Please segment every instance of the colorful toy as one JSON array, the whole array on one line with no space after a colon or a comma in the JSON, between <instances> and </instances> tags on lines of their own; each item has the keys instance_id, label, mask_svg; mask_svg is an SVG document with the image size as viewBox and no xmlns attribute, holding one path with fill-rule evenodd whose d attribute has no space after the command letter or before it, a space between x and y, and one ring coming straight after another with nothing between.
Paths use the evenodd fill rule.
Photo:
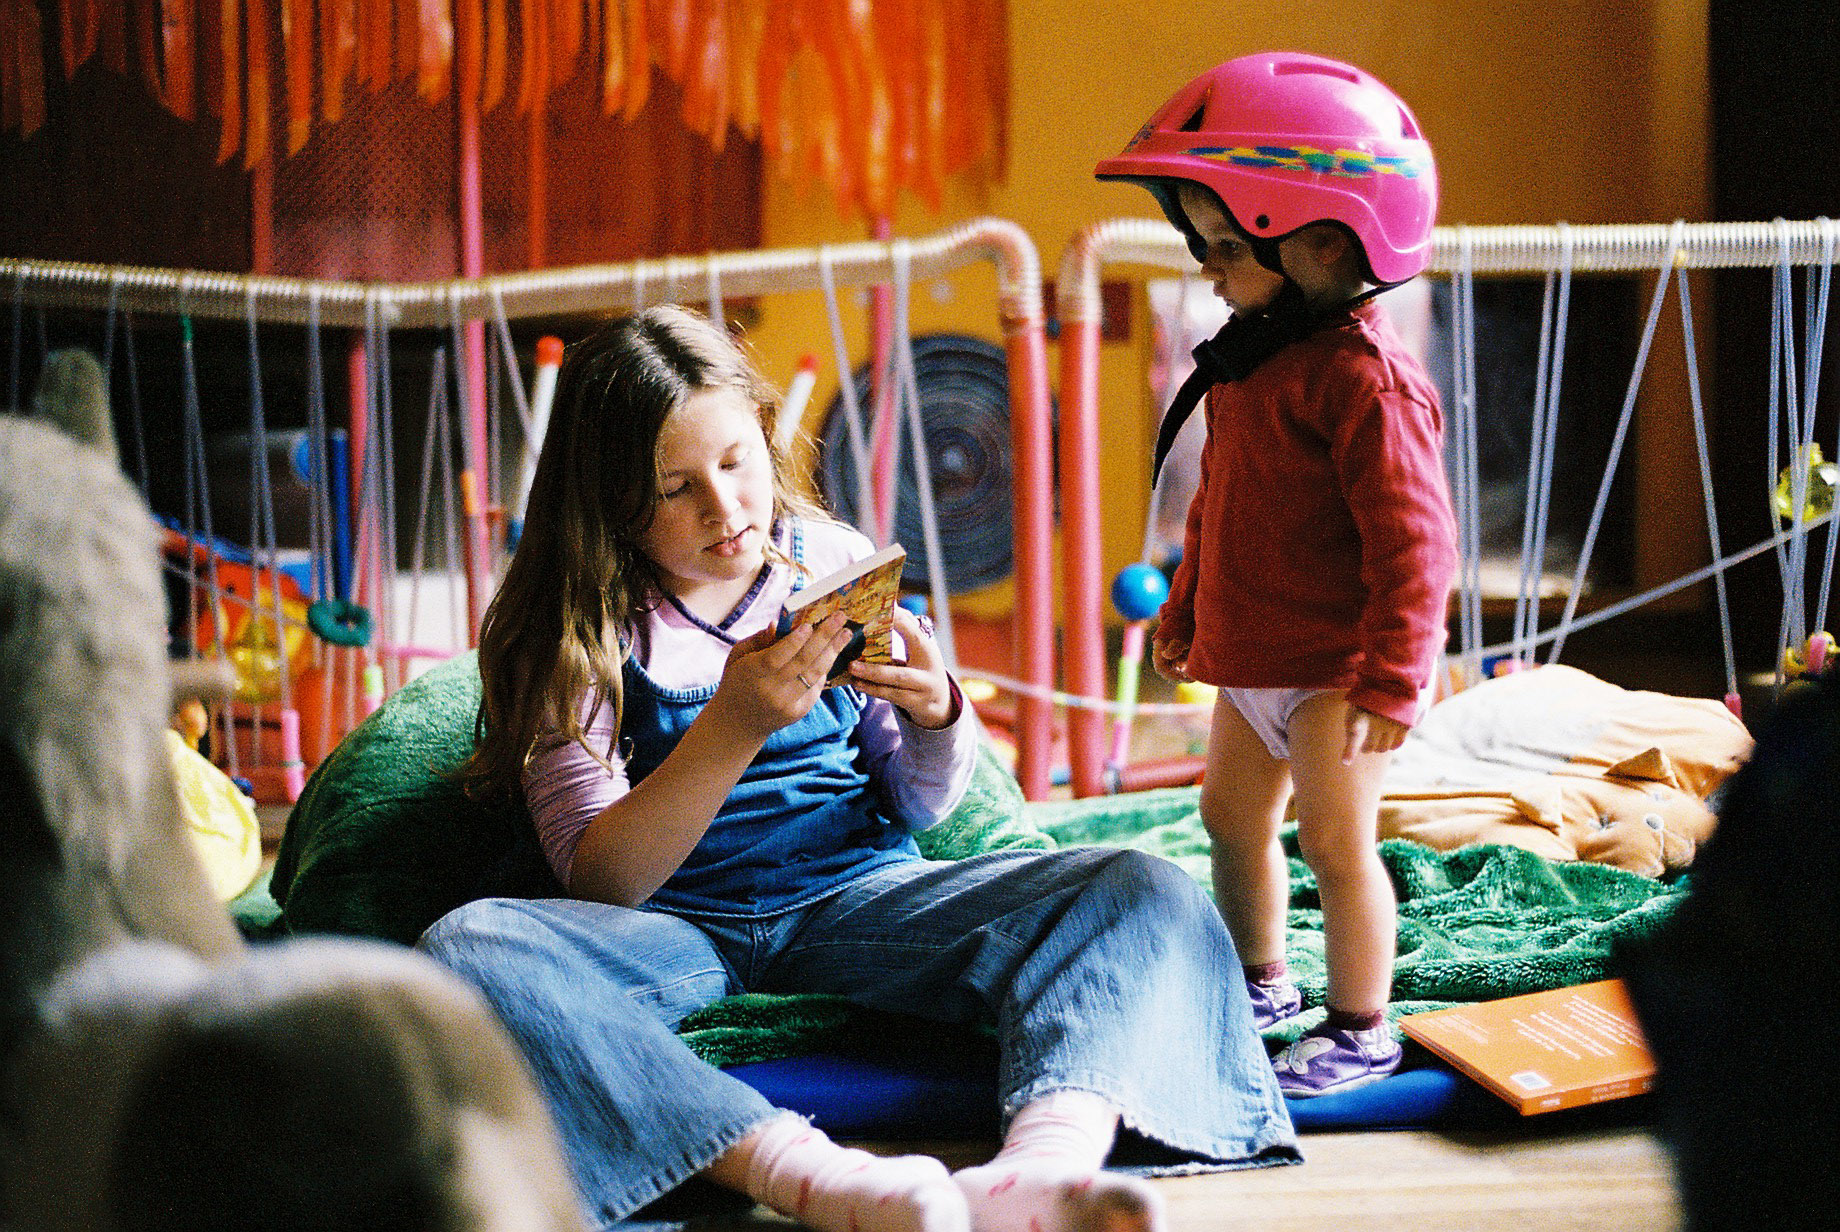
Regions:
<instances>
[{"instance_id":1,"label":"colorful toy","mask_svg":"<svg viewBox=\"0 0 1840 1232\"><path fill-rule=\"evenodd\" d=\"M1804 687L1824 671L1832 659L1836 646L1836 638L1825 630L1811 635L1803 645L1791 645L1784 650L1780 665L1784 691Z\"/></svg>"},{"instance_id":2,"label":"colorful toy","mask_svg":"<svg viewBox=\"0 0 1840 1232\"><path fill-rule=\"evenodd\" d=\"M1115 776L1126 761L1137 696L1146 629L1149 618L1155 614L1168 595L1168 584L1163 574L1152 566L1141 562L1127 566L1118 573L1111 588L1113 606L1126 621L1117 676L1112 745L1108 768Z\"/></svg>"},{"instance_id":3,"label":"colorful toy","mask_svg":"<svg viewBox=\"0 0 1840 1232\"><path fill-rule=\"evenodd\" d=\"M1812 521L1834 511L1836 487L1840 487L1840 465L1826 460L1818 443L1810 443L1807 448L1805 464L1802 468L1802 521ZM1795 518L1794 493L1796 468L1793 464L1781 470L1773 495L1773 506L1777 515L1787 521Z\"/></svg>"}]
</instances>

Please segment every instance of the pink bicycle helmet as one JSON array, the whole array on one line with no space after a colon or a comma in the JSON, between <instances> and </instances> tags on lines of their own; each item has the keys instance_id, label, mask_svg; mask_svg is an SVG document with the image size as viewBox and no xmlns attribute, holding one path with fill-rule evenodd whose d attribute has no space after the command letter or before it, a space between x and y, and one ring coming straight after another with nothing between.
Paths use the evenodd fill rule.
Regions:
<instances>
[{"instance_id":1,"label":"pink bicycle helmet","mask_svg":"<svg viewBox=\"0 0 1840 1232\"><path fill-rule=\"evenodd\" d=\"M1118 156L1098 163L1097 178L1138 182L1150 190L1201 261L1205 250L1177 203L1175 184L1187 180L1212 189L1261 262L1278 273L1277 242L1307 224L1328 221L1345 225L1360 242L1375 281L1387 285L1406 281L1427 266L1437 201L1437 182L1432 152L1408 106L1377 78L1349 64L1304 53L1260 53L1227 61L1189 82L1161 107Z\"/></svg>"}]
</instances>

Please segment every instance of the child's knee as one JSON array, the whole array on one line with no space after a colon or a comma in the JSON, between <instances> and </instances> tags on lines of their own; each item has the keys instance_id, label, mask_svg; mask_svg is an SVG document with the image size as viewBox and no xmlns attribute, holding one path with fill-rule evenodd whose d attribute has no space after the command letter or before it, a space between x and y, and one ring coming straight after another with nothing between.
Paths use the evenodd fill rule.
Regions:
<instances>
[{"instance_id":1,"label":"child's knee","mask_svg":"<svg viewBox=\"0 0 1840 1232\"><path fill-rule=\"evenodd\" d=\"M1305 826L1298 829L1299 855L1319 883L1358 883L1385 876L1385 870L1373 841L1354 841L1344 829L1327 833Z\"/></svg>"}]
</instances>

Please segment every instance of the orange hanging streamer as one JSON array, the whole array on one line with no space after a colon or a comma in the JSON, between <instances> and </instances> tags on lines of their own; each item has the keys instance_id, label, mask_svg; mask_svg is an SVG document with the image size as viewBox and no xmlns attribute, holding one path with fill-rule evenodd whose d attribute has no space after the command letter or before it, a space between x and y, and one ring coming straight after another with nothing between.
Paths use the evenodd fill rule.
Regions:
<instances>
[{"instance_id":1,"label":"orange hanging streamer","mask_svg":"<svg viewBox=\"0 0 1840 1232\"><path fill-rule=\"evenodd\" d=\"M163 76L160 70L155 7L157 0L132 0L128 19L132 27L129 37L140 65L142 78L152 96L163 103L166 94ZM4 20L4 12L0 12L0 20Z\"/></svg>"},{"instance_id":2,"label":"orange hanging streamer","mask_svg":"<svg viewBox=\"0 0 1840 1232\"><path fill-rule=\"evenodd\" d=\"M758 129L764 155L768 163L783 173L793 140L788 121L785 92L801 28L800 12L795 6L783 1L769 5L765 12L755 83L755 92Z\"/></svg>"},{"instance_id":3,"label":"orange hanging streamer","mask_svg":"<svg viewBox=\"0 0 1840 1232\"><path fill-rule=\"evenodd\" d=\"M296 153L310 140L315 119L328 124L341 120L350 84L372 93L411 76L424 103L461 98L485 112L504 100L514 70L518 108L534 116L583 59L598 55L602 108L632 122L647 104L654 65L682 89L681 120L720 153L731 128L757 141L776 174L827 184L842 210L874 218L891 216L904 189L937 211L949 176L1001 174L1007 155L1007 0L517 0L515 33L510 0L271 0L222 0L200 10L198 0L58 0L55 18L43 12L44 0L0 0L0 124L28 133L44 122L44 22L53 20L52 55L68 75L95 57L113 72L137 71L164 106L183 119L195 119L201 63L209 112L220 120L219 161L241 150L249 167L273 157L275 108L285 109L285 152Z\"/></svg>"},{"instance_id":4,"label":"orange hanging streamer","mask_svg":"<svg viewBox=\"0 0 1840 1232\"><path fill-rule=\"evenodd\" d=\"M58 5L60 60L66 80L74 76L79 63L78 52L80 38L78 30L79 16L77 5L66 0Z\"/></svg>"},{"instance_id":5,"label":"orange hanging streamer","mask_svg":"<svg viewBox=\"0 0 1840 1232\"><path fill-rule=\"evenodd\" d=\"M622 102L627 84L624 43L623 24L619 12L619 0L605 0L600 20L597 24L601 32L600 37L602 53L601 70L601 96L603 113L609 115L617 110Z\"/></svg>"},{"instance_id":6,"label":"orange hanging streamer","mask_svg":"<svg viewBox=\"0 0 1840 1232\"><path fill-rule=\"evenodd\" d=\"M417 76L421 45L421 0L393 0L395 32L395 57L391 80L408 80Z\"/></svg>"},{"instance_id":7,"label":"orange hanging streamer","mask_svg":"<svg viewBox=\"0 0 1840 1232\"><path fill-rule=\"evenodd\" d=\"M127 57L126 53L129 25L127 0L99 0L96 6L100 57L103 66L115 74L125 74L127 70Z\"/></svg>"},{"instance_id":8,"label":"orange hanging streamer","mask_svg":"<svg viewBox=\"0 0 1840 1232\"><path fill-rule=\"evenodd\" d=\"M941 208L942 184L946 176L946 101L949 89L947 48L949 41L944 7L937 3L922 4L922 60L916 68L922 79L919 89L917 144L919 148L915 184L916 191L933 211Z\"/></svg>"},{"instance_id":9,"label":"orange hanging streamer","mask_svg":"<svg viewBox=\"0 0 1840 1232\"><path fill-rule=\"evenodd\" d=\"M321 78L321 115L328 125L342 120L346 90L356 61L357 37L357 14L355 0L321 0L320 18Z\"/></svg>"},{"instance_id":10,"label":"orange hanging streamer","mask_svg":"<svg viewBox=\"0 0 1840 1232\"><path fill-rule=\"evenodd\" d=\"M450 88L455 34L452 15L448 0L418 0L419 28L417 67L417 92L422 101L433 103L448 93Z\"/></svg>"},{"instance_id":11,"label":"orange hanging streamer","mask_svg":"<svg viewBox=\"0 0 1840 1232\"><path fill-rule=\"evenodd\" d=\"M553 0L551 25L554 35L552 54L552 71L556 84L565 83L573 74L576 60L581 53L583 44L583 13L582 0Z\"/></svg>"},{"instance_id":12,"label":"orange hanging streamer","mask_svg":"<svg viewBox=\"0 0 1840 1232\"><path fill-rule=\"evenodd\" d=\"M248 74L247 124L244 145L244 168L251 169L272 159L270 135L270 115L272 106L268 15L266 0L251 0L246 9L246 27Z\"/></svg>"},{"instance_id":13,"label":"orange hanging streamer","mask_svg":"<svg viewBox=\"0 0 1840 1232\"><path fill-rule=\"evenodd\" d=\"M15 0L0 0L0 131L11 131L21 124L20 78L21 42L16 26Z\"/></svg>"},{"instance_id":14,"label":"orange hanging streamer","mask_svg":"<svg viewBox=\"0 0 1840 1232\"><path fill-rule=\"evenodd\" d=\"M548 42L548 12L545 0L521 0L519 17L521 62L517 106L520 113L529 115L537 101L546 95L548 87L544 63Z\"/></svg>"},{"instance_id":15,"label":"orange hanging streamer","mask_svg":"<svg viewBox=\"0 0 1840 1232\"><path fill-rule=\"evenodd\" d=\"M484 42L483 33L483 0L457 0L455 8L454 80L457 98L475 107L479 106L483 77Z\"/></svg>"},{"instance_id":16,"label":"orange hanging streamer","mask_svg":"<svg viewBox=\"0 0 1840 1232\"><path fill-rule=\"evenodd\" d=\"M299 153L310 135L313 114L312 21L312 0L282 0L281 12L285 94L287 102L287 154Z\"/></svg>"},{"instance_id":17,"label":"orange hanging streamer","mask_svg":"<svg viewBox=\"0 0 1840 1232\"><path fill-rule=\"evenodd\" d=\"M0 95L0 126L17 129L22 136L30 136L43 126L46 117L43 55L44 31L41 15L34 0L0 0L4 14L0 22Z\"/></svg>"},{"instance_id":18,"label":"orange hanging streamer","mask_svg":"<svg viewBox=\"0 0 1840 1232\"><path fill-rule=\"evenodd\" d=\"M177 117L188 122L196 118L195 74L197 13L192 0L159 0L162 54L161 62L165 85L162 103ZM156 0L144 0L151 5Z\"/></svg>"},{"instance_id":19,"label":"orange hanging streamer","mask_svg":"<svg viewBox=\"0 0 1840 1232\"><path fill-rule=\"evenodd\" d=\"M625 69L625 89L621 114L628 122L637 116L649 98L651 51L647 12L647 0L623 0Z\"/></svg>"},{"instance_id":20,"label":"orange hanging streamer","mask_svg":"<svg viewBox=\"0 0 1840 1232\"><path fill-rule=\"evenodd\" d=\"M236 152L242 132L241 11L239 0L219 0L219 47L221 55L219 93L215 112L220 120L220 137L216 161L223 164Z\"/></svg>"},{"instance_id":21,"label":"orange hanging streamer","mask_svg":"<svg viewBox=\"0 0 1840 1232\"><path fill-rule=\"evenodd\" d=\"M689 54L691 11L693 0L650 0L651 10L649 19L654 30L657 44L656 60L668 77L681 83L685 77L685 67Z\"/></svg>"},{"instance_id":22,"label":"orange hanging streamer","mask_svg":"<svg viewBox=\"0 0 1840 1232\"><path fill-rule=\"evenodd\" d=\"M729 109L727 55L727 21L725 0L707 0L694 15L700 24L692 30L692 52L687 66L689 74L685 82L684 118L687 126L706 137L715 152L720 152L725 143Z\"/></svg>"},{"instance_id":23,"label":"orange hanging streamer","mask_svg":"<svg viewBox=\"0 0 1840 1232\"><path fill-rule=\"evenodd\" d=\"M509 37L506 0L484 0L484 61L482 87L481 110L489 110L503 100L508 75ZM525 4L535 5L535 0L521 0Z\"/></svg>"},{"instance_id":24,"label":"orange hanging streamer","mask_svg":"<svg viewBox=\"0 0 1840 1232\"><path fill-rule=\"evenodd\" d=\"M766 22L766 7L763 0L727 0L729 52L728 56L731 121L743 136L752 139L758 134L760 125L759 86L758 72L763 50L763 39Z\"/></svg>"},{"instance_id":25,"label":"orange hanging streamer","mask_svg":"<svg viewBox=\"0 0 1840 1232\"><path fill-rule=\"evenodd\" d=\"M857 122L849 126L862 134L857 148L860 208L872 219L892 216L896 184L891 163L893 115L889 74L883 63L868 0L849 0L848 9L849 53L859 81L856 112Z\"/></svg>"},{"instance_id":26,"label":"orange hanging streamer","mask_svg":"<svg viewBox=\"0 0 1840 1232\"><path fill-rule=\"evenodd\" d=\"M392 37L393 0L358 0L357 28L358 32L358 80L365 92L374 93L387 87L392 79L394 52Z\"/></svg>"}]
</instances>

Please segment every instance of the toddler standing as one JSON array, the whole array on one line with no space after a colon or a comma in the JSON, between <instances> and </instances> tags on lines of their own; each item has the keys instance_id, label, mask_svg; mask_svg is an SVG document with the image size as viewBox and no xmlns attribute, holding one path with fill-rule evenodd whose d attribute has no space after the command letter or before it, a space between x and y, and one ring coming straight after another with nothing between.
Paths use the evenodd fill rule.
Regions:
<instances>
[{"instance_id":1,"label":"toddler standing","mask_svg":"<svg viewBox=\"0 0 1840 1232\"><path fill-rule=\"evenodd\" d=\"M1408 107L1380 82L1352 65L1305 54L1258 54L1226 62L1184 86L1097 175L1144 184L1181 232L1233 315L1217 336L1196 349L1197 367L1159 431L1157 468L1187 413L1204 397L1208 433L1182 554L1154 639L1153 665L1168 679L1219 685L1200 808L1212 845L1216 900L1237 944L1260 1028L1296 1017L1303 1005L1284 963L1289 868L1277 833L1294 794L1301 853L1320 886L1328 973L1327 1017L1276 1058L1279 1084L1289 1097L1315 1096L1372 1082L1397 1068L1402 1054L1382 1016L1389 996L1396 927L1394 892L1376 849L1379 794L1389 756L1421 713L1444 632L1456 541L1442 458L1441 416L1436 389L1371 299L1420 272L1427 262L1437 194L1432 153Z\"/></svg>"}]
</instances>

